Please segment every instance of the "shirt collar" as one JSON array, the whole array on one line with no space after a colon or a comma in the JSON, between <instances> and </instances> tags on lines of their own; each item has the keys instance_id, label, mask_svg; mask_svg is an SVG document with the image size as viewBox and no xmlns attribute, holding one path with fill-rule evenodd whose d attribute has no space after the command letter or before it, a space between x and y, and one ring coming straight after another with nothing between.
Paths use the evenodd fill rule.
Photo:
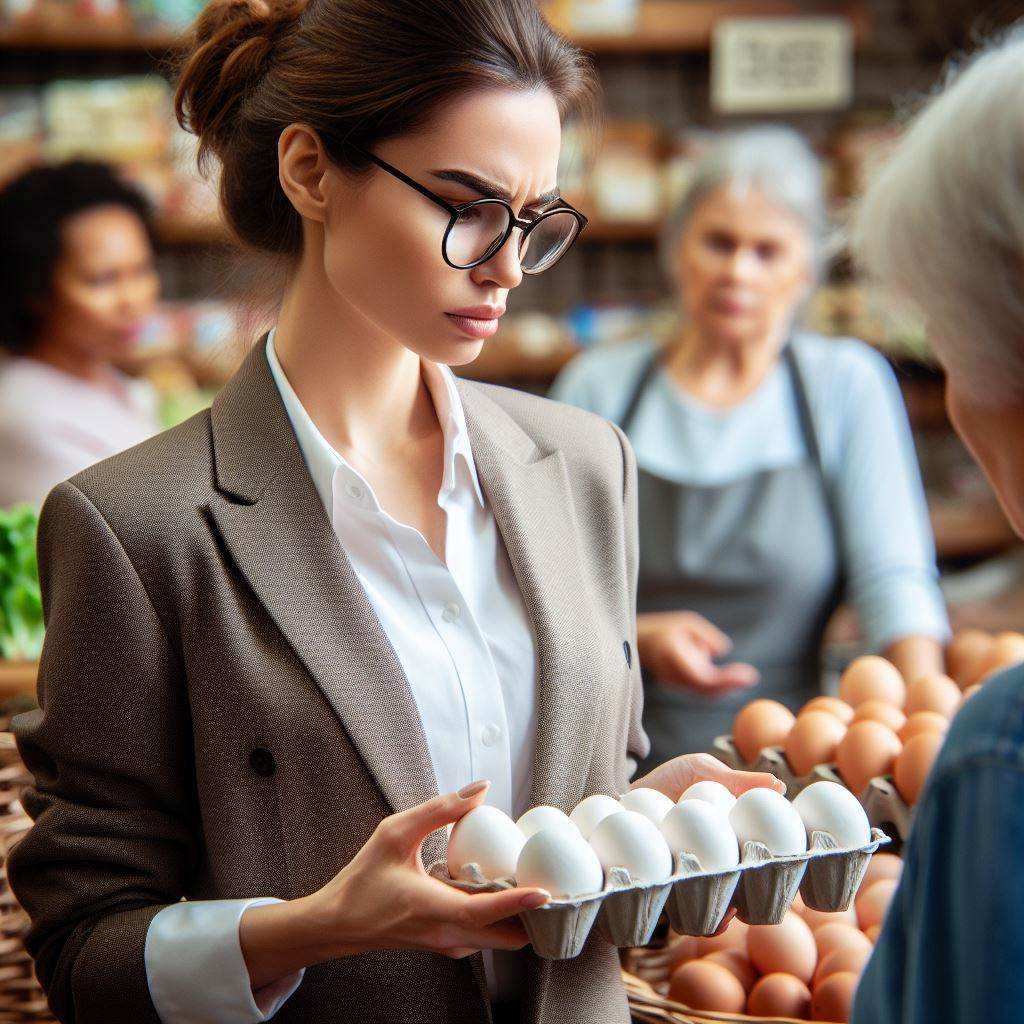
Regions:
<instances>
[{"instance_id":1,"label":"shirt collar","mask_svg":"<svg viewBox=\"0 0 1024 1024\"><path fill-rule=\"evenodd\" d=\"M472 453L464 411L452 371L445 366L421 358L423 378L433 401L444 438L444 466L440 500L450 495L458 485L457 469L460 464L464 467L471 490L482 508L485 504ZM274 345L275 330L271 330L267 338L266 353L269 366L318 494L329 512L333 507L334 477L341 466L350 474L358 474L323 436L305 409L287 378L277 357Z\"/></svg>"}]
</instances>

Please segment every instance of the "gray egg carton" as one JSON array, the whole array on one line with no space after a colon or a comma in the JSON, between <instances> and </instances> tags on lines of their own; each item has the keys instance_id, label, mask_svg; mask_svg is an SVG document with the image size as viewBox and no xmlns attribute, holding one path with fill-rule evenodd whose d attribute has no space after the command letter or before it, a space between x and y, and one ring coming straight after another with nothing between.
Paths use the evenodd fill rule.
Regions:
<instances>
[{"instance_id":1,"label":"gray egg carton","mask_svg":"<svg viewBox=\"0 0 1024 1024\"><path fill-rule=\"evenodd\" d=\"M606 942L620 948L645 946L650 940L664 909L676 933L703 936L717 932L731 906L736 906L738 918L748 924L777 924L783 919L799 890L807 906L824 911L846 910L852 901L871 857L880 844L890 841L880 830L872 829L872 842L857 850L840 850L829 833L812 832L809 851L792 857L776 858L759 842L746 842L739 868L721 872L704 872L697 857L687 853L677 855L674 873L662 883L635 885L626 869L614 867L607 874L603 891L571 899L553 900L538 908L518 912L536 955L553 960L570 959L580 954L594 927ZM487 881L476 864L465 865L453 880L444 861L430 866L428 874L467 893L494 892L516 887L512 878Z\"/></svg>"},{"instance_id":2,"label":"gray egg carton","mask_svg":"<svg viewBox=\"0 0 1024 1024\"><path fill-rule=\"evenodd\" d=\"M745 762L736 748L731 736L723 735L715 739L710 752L728 766L737 770L768 772L785 783L787 787L786 797L791 800L811 784L818 781L830 781L848 788L834 763L817 764L811 772L797 777L790 767L782 747L765 747L752 764ZM873 828L894 828L901 842L907 840L912 823L913 810L897 792L891 774L872 778L863 793L857 795Z\"/></svg>"}]
</instances>

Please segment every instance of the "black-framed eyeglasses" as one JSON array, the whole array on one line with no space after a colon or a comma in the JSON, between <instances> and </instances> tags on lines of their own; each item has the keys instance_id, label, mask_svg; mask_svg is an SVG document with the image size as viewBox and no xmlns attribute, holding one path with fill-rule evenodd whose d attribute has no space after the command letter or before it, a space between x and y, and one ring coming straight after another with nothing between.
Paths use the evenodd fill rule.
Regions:
<instances>
[{"instance_id":1,"label":"black-framed eyeglasses","mask_svg":"<svg viewBox=\"0 0 1024 1024\"><path fill-rule=\"evenodd\" d=\"M363 156L449 213L449 221L442 239L442 255L447 265L455 269L470 269L491 260L508 240L515 228L520 228L519 254L520 264L523 274L536 275L549 269L565 255L588 222L584 215L565 202L530 219L518 218L508 201L498 198L482 198L455 206L369 151L357 149Z\"/></svg>"}]
</instances>

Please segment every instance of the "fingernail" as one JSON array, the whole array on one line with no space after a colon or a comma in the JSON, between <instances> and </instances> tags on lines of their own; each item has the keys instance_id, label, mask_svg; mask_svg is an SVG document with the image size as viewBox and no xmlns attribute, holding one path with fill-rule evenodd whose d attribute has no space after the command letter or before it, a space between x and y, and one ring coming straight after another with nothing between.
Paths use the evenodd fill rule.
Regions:
<instances>
[{"instance_id":1,"label":"fingernail","mask_svg":"<svg viewBox=\"0 0 1024 1024\"><path fill-rule=\"evenodd\" d=\"M543 905L548 902L551 898L550 894L543 890L538 890L530 893L523 897L521 901L521 906L528 909L534 909Z\"/></svg>"},{"instance_id":2,"label":"fingernail","mask_svg":"<svg viewBox=\"0 0 1024 1024\"><path fill-rule=\"evenodd\" d=\"M488 788L490 784L489 780L480 780L470 784L458 791L457 795L463 800L467 800Z\"/></svg>"}]
</instances>

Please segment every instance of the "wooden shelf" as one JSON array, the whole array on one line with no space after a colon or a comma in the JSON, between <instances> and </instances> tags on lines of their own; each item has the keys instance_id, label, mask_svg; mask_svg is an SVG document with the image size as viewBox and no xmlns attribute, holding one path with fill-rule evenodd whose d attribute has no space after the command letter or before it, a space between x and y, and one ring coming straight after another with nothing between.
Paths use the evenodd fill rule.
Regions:
<instances>
[{"instance_id":1,"label":"wooden shelf","mask_svg":"<svg viewBox=\"0 0 1024 1024\"><path fill-rule=\"evenodd\" d=\"M11 662L0 660L0 699L26 695L35 698L38 668L37 662Z\"/></svg>"},{"instance_id":2,"label":"wooden shelf","mask_svg":"<svg viewBox=\"0 0 1024 1024\"><path fill-rule=\"evenodd\" d=\"M168 30L141 30L129 22L118 19L109 22L93 18L66 17L58 20L25 20L19 24L0 27L0 50L18 51L111 52L129 52L161 54L182 45L182 35Z\"/></svg>"},{"instance_id":3,"label":"wooden shelf","mask_svg":"<svg viewBox=\"0 0 1024 1024\"><path fill-rule=\"evenodd\" d=\"M827 2L811 5L789 0L666 0L644 0L634 30L625 34L591 34L567 33L578 46L596 55L625 55L666 54L709 51L714 27L719 21L739 17L765 17L842 15L852 19L856 44L865 45L870 39L871 20L867 5L860 0L848 0L844 2Z\"/></svg>"},{"instance_id":4,"label":"wooden shelf","mask_svg":"<svg viewBox=\"0 0 1024 1024\"><path fill-rule=\"evenodd\" d=\"M468 379L492 383L505 383L511 380L528 381L539 384L550 382L567 363L580 352L579 348L569 347L541 355L528 355L511 348L503 348L499 346L485 348L474 362L455 369L459 375Z\"/></svg>"},{"instance_id":5,"label":"wooden shelf","mask_svg":"<svg viewBox=\"0 0 1024 1024\"><path fill-rule=\"evenodd\" d=\"M647 0L642 4L635 29L629 33L597 34L568 33L577 45L594 54L624 55L665 54L707 51L710 46L713 28L721 20L737 17L772 17L839 14L851 18L857 43L862 46L870 37L870 18L865 0L833 0L812 6L793 0ZM162 54L184 45L184 35L169 29L141 30L122 18L105 20L67 15L41 17L26 16L17 24L0 28L0 50L90 52L133 52Z\"/></svg>"},{"instance_id":6,"label":"wooden shelf","mask_svg":"<svg viewBox=\"0 0 1024 1024\"><path fill-rule=\"evenodd\" d=\"M207 218L191 218L178 215L164 215L156 217L156 227L158 238L167 245L230 245L233 239L230 231L219 219ZM591 221L580 238L580 244L621 241L653 242L657 238L659 226L652 222L611 222Z\"/></svg>"}]
</instances>

